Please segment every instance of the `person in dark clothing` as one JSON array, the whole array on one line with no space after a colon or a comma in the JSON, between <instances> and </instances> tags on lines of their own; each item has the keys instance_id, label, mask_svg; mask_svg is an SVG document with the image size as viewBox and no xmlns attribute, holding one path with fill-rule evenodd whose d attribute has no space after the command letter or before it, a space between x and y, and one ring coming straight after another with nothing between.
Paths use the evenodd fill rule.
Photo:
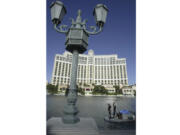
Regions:
<instances>
[{"instance_id":1,"label":"person in dark clothing","mask_svg":"<svg viewBox=\"0 0 180 135\"><path fill-rule=\"evenodd\" d=\"M118 112L120 113L117 113L117 115L118 119L122 119L122 113Z\"/></svg>"},{"instance_id":2,"label":"person in dark clothing","mask_svg":"<svg viewBox=\"0 0 180 135\"><path fill-rule=\"evenodd\" d=\"M108 109L109 115L109 119L111 119L111 106L112 105L108 104Z\"/></svg>"},{"instance_id":3,"label":"person in dark clothing","mask_svg":"<svg viewBox=\"0 0 180 135\"><path fill-rule=\"evenodd\" d=\"M115 118L116 112L116 105L114 101L113 106L113 118Z\"/></svg>"}]
</instances>

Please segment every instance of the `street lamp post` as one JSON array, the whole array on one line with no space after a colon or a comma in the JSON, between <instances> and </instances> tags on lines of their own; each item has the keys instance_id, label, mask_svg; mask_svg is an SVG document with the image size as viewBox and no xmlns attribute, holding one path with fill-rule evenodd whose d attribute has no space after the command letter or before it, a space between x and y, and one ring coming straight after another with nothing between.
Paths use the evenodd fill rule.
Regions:
<instances>
[{"instance_id":1,"label":"street lamp post","mask_svg":"<svg viewBox=\"0 0 180 135\"><path fill-rule=\"evenodd\" d=\"M87 20L82 20L81 15L82 11L78 9L78 14L75 21L72 17L71 20L72 23L69 29L67 25L60 25L64 16L67 12L65 7L63 3L59 1L56 1L51 4L50 9L51 7L51 19L54 25L54 28L57 32L62 33L66 35L66 40L65 44L66 46L66 50L72 53L73 55L72 64L71 75L69 92L67 98L67 104L64 108L64 111L63 122L68 124L69 123L76 123L80 121L80 120L77 116L78 110L76 106L77 96L77 92L76 81L77 75L78 59L79 53L81 54L85 52L87 49L88 43L88 39L89 35L94 35L100 33L103 29L104 23L105 25L108 10L106 6L102 4L98 4L94 9L93 14L95 18L97 26L91 26L90 27L91 31L87 30L86 24ZM100 28L97 31L97 27Z\"/></svg>"}]
</instances>

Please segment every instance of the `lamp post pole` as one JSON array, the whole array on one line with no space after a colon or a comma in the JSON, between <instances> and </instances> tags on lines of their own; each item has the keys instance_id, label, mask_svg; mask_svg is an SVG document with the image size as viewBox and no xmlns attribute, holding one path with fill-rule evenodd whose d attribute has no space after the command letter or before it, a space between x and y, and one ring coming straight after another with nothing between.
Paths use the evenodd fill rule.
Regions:
<instances>
[{"instance_id":1,"label":"lamp post pole","mask_svg":"<svg viewBox=\"0 0 180 135\"><path fill-rule=\"evenodd\" d=\"M71 75L69 92L67 98L67 103L64 108L64 111L63 122L69 124L76 123L80 121L80 120L77 116L78 110L76 106L77 98L77 92L76 81L77 75L78 59L79 53L84 53L87 49L88 43L88 39L89 35L94 35L99 33L102 31L104 24L106 20L107 12L108 10L105 5L101 4L99 4L94 8L94 12L93 13L95 17L96 21L96 23L99 29L97 31L95 26L90 27L91 31L87 30L86 25L87 20L82 20L81 15L82 11L80 9L78 10L76 19L75 21L72 17L71 19L72 23L70 28L66 28L69 26L65 25L60 25L58 28L58 26L61 22L62 19L66 12L66 10L62 2L58 1L55 2L51 4L51 19L54 24L54 28L57 32L66 34L66 40L65 44L66 46L66 50L72 53L73 54L72 63Z\"/></svg>"},{"instance_id":2,"label":"lamp post pole","mask_svg":"<svg viewBox=\"0 0 180 135\"><path fill-rule=\"evenodd\" d=\"M74 50L73 53L72 65L71 74L70 86L68 95L67 100L67 104L64 108L64 113L65 115L63 117L63 122L66 123L75 123L81 120L77 117L78 110L76 106L75 106L77 99L77 89L76 84L77 72L78 62L78 58L79 52L76 50Z\"/></svg>"}]
</instances>

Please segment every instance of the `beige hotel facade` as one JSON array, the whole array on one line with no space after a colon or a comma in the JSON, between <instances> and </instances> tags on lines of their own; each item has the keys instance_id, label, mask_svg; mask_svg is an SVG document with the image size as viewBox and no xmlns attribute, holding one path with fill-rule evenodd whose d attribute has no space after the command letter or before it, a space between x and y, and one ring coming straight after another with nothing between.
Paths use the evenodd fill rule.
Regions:
<instances>
[{"instance_id":1,"label":"beige hotel facade","mask_svg":"<svg viewBox=\"0 0 180 135\"><path fill-rule=\"evenodd\" d=\"M112 86L116 85L123 86L127 86L128 84L128 79L127 70L126 59L124 58L118 58L117 54L107 55L95 55L93 50L89 50L87 54L80 54L79 56L78 65L77 80L77 84L86 84L93 85L91 84L100 85L112 85ZM71 72L72 54L66 51L62 54L56 54L55 56L51 82L54 85L62 85L64 86L69 85L70 81Z\"/></svg>"}]
</instances>

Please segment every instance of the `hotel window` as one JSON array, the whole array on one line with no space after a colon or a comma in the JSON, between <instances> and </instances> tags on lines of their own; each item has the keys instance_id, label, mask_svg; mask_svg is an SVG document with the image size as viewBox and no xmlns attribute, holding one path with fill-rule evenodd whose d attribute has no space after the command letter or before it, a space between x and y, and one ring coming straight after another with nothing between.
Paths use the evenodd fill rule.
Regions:
<instances>
[{"instance_id":1,"label":"hotel window","mask_svg":"<svg viewBox=\"0 0 180 135\"><path fill-rule=\"evenodd\" d=\"M117 78L118 80L119 78L119 66L116 66Z\"/></svg>"},{"instance_id":2,"label":"hotel window","mask_svg":"<svg viewBox=\"0 0 180 135\"><path fill-rule=\"evenodd\" d=\"M113 78L113 71L112 70L113 70L111 65L111 78L112 80Z\"/></svg>"},{"instance_id":3,"label":"hotel window","mask_svg":"<svg viewBox=\"0 0 180 135\"><path fill-rule=\"evenodd\" d=\"M103 58L99 59L101 60L101 65L103 65L103 60L104 62Z\"/></svg>"},{"instance_id":4,"label":"hotel window","mask_svg":"<svg viewBox=\"0 0 180 135\"><path fill-rule=\"evenodd\" d=\"M98 58L98 65L101 65L101 60L102 59Z\"/></svg>"},{"instance_id":5,"label":"hotel window","mask_svg":"<svg viewBox=\"0 0 180 135\"><path fill-rule=\"evenodd\" d=\"M127 84L127 81L125 79L125 84Z\"/></svg>"},{"instance_id":6,"label":"hotel window","mask_svg":"<svg viewBox=\"0 0 180 135\"><path fill-rule=\"evenodd\" d=\"M95 79L97 79L97 66L95 66Z\"/></svg>"},{"instance_id":7,"label":"hotel window","mask_svg":"<svg viewBox=\"0 0 180 135\"><path fill-rule=\"evenodd\" d=\"M86 66L84 66L84 78L86 78Z\"/></svg>"},{"instance_id":8,"label":"hotel window","mask_svg":"<svg viewBox=\"0 0 180 135\"><path fill-rule=\"evenodd\" d=\"M121 81L123 79L122 72L122 66L120 66L120 70L121 76Z\"/></svg>"},{"instance_id":9,"label":"hotel window","mask_svg":"<svg viewBox=\"0 0 180 135\"><path fill-rule=\"evenodd\" d=\"M68 64L66 62L65 67L66 67L65 70L65 78L67 75Z\"/></svg>"},{"instance_id":10,"label":"hotel window","mask_svg":"<svg viewBox=\"0 0 180 135\"><path fill-rule=\"evenodd\" d=\"M115 64L114 67L114 77L116 80L116 73Z\"/></svg>"},{"instance_id":11,"label":"hotel window","mask_svg":"<svg viewBox=\"0 0 180 135\"><path fill-rule=\"evenodd\" d=\"M103 80L103 66L101 66L101 77Z\"/></svg>"},{"instance_id":12,"label":"hotel window","mask_svg":"<svg viewBox=\"0 0 180 135\"><path fill-rule=\"evenodd\" d=\"M69 66L68 77L70 77L71 69L71 64L69 64Z\"/></svg>"},{"instance_id":13,"label":"hotel window","mask_svg":"<svg viewBox=\"0 0 180 135\"><path fill-rule=\"evenodd\" d=\"M61 83L63 82L63 78L60 79Z\"/></svg>"},{"instance_id":14,"label":"hotel window","mask_svg":"<svg viewBox=\"0 0 180 135\"><path fill-rule=\"evenodd\" d=\"M63 80L64 81L62 77L61 79L61 83L63 84Z\"/></svg>"},{"instance_id":15,"label":"hotel window","mask_svg":"<svg viewBox=\"0 0 180 135\"><path fill-rule=\"evenodd\" d=\"M64 72L65 68L64 70L65 66L65 63L63 63L62 70L62 76L64 76Z\"/></svg>"},{"instance_id":16,"label":"hotel window","mask_svg":"<svg viewBox=\"0 0 180 135\"><path fill-rule=\"evenodd\" d=\"M78 65L78 70L77 75L79 79L80 77L80 65Z\"/></svg>"},{"instance_id":17,"label":"hotel window","mask_svg":"<svg viewBox=\"0 0 180 135\"><path fill-rule=\"evenodd\" d=\"M115 57L113 57L112 60L112 64L115 64Z\"/></svg>"},{"instance_id":18,"label":"hotel window","mask_svg":"<svg viewBox=\"0 0 180 135\"><path fill-rule=\"evenodd\" d=\"M108 80L109 78L109 66L106 67L107 76L106 76Z\"/></svg>"},{"instance_id":19,"label":"hotel window","mask_svg":"<svg viewBox=\"0 0 180 135\"><path fill-rule=\"evenodd\" d=\"M58 76L60 76L61 67L61 63L60 61L59 66Z\"/></svg>"},{"instance_id":20,"label":"hotel window","mask_svg":"<svg viewBox=\"0 0 180 135\"><path fill-rule=\"evenodd\" d=\"M112 58L110 58L110 66L112 63Z\"/></svg>"},{"instance_id":21,"label":"hotel window","mask_svg":"<svg viewBox=\"0 0 180 135\"><path fill-rule=\"evenodd\" d=\"M128 78L126 76L126 69L125 65L123 66L124 72L124 78Z\"/></svg>"},{"instance_id":22,"label":"hotel window","mask_svg":"<svg viewBox=\"0 0 180 135\"><path fill-rule=\"evenodd\" d=\"M93 61L92 57L89 57L88 59L88 63L91 64L93 64Z\"/></svg>"},{"instance_id":23,"label":"hotel window","mask_svg":"<svg viewBox=\"0 0 180 135\"><path fill-rule=\"evenodd\" d=\"M57 73L58 62L56 60L56 65L55 63L56 67L55 65L55 71L54 75L58 74Z\"/></svg>"},{"instance_id":24,"label":"hotel window","mask_svg":"<svg viewBox=\"0 0 180 135\"><path fill-rule=\"evenodd\" d=\"M98 74L97 72L98 76L98 79L100 79L100 66L98 66Z\"/></svg>"},{"instance_id":25,"label":"hotel window","mask_svg":"<svg viewBox=\"0 0 180 135\"><path fill-rule=\"evenodd\" d=\"M82 65L81 72L81 78L83 78L83 71L84 69Z\"/></svg>"},{"instance_id":26,"label":"hotel window","mask_svg":"<svg viewBox=\"0 0 180 135\"><path fill-rule=\"evenodd\" d=\"M121 84L124 84L123 81L124 80L121 80Z\"/></svg>"},{"instance_id":27,"label":"hotel window","mask_svg":"<svg viewBox=\"0 0 180 135\"><path fill-rule=\"evenodd\" d=\"M92 78L92 66L90 66L90 78Z\"/></svg>"},{"instance_id":28,"label":"hotel window","mask_svg":"<svg viewBox=\"0 0 180 135\"><path fill-rule=\"evenodd\" d=\"M53 84L55 84L55 80L53 80Z\"/></svg>"},{"instance_id":29,"label":"hotel window","mask_svg":"<svg viewBox=\"0 0 180 135\"><path fill-rule=\"evenodd\" d=\"M105 65L107 65L107 60L109 59L105 58Z\"/></svg>"},{"instance_id":30,"label":"hotel window","mask_svg":"<svg viewBox=\"0 0 180 135\"><path fill-rule=\"evenodd\" d=\"M106 66L104 66L104 78L106 79L107 78L106 75Z\"/></svg>"}]
</instances>

